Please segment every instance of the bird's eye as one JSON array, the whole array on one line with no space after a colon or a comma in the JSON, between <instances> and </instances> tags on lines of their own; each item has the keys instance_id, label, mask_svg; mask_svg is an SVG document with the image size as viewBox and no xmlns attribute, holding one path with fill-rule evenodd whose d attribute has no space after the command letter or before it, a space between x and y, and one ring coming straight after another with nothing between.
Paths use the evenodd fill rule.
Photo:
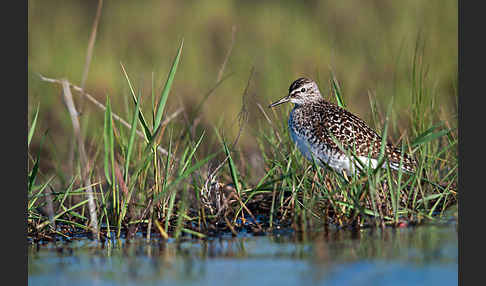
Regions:
<instances>
[{"instance_id":1,"label":"bird's eye","mask_svg":"<svg viewBox=\"0 0 486 286\"><path fill-rule=\"evenodd\" d=\"M305 88L301 88L301 92L305 92L307 90Z\"/></svg>"}]
</instances>

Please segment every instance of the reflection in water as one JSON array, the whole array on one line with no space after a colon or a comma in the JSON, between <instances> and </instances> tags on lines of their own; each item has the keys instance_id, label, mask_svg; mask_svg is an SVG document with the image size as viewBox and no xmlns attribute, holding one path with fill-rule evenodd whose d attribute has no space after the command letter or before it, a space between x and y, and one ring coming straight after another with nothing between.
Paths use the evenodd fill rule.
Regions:
<instances>
[{"instance_id":1,"label":"reflection in water","mask_svg":"<svg viewBox=\"0 0 486 286\"><path fill-rule=\"evenodd\" d=\"M412 284L429 280L435 284L457 284L458 247L456 226L424 226L415 228L378 230L370 229L355 232L338 230L300 234L290 233L254 237L249 235L238 237L227 236L200 241L167 242L154 239L148 243L141 237L130 241L122 240L107 241L103 245L87 240L51 243L41 246L31 245L28 250L29 262L28 266L29 284L45 285L49 284L68 285L148 285L152 284L185 285L222 285L233 284L240 285L252 283L264 284L269 283L283 285L345 284L349 285Z\"/></svg>"}]
</instances>

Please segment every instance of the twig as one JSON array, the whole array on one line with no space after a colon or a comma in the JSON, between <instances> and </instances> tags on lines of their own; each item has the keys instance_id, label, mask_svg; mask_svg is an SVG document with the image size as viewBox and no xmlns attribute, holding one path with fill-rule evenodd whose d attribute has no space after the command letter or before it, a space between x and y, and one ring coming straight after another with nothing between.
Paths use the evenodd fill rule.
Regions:
<instances>
[{"instance_id":1,"label":"twig","mask_svg":"<svg viewBox=\"0 0 486 286\"><path fill-rule=\"evenodd\" d=\"M230 73L215 83L215 85L204 94L203 99L202 99L194 110L194 114L197 114L200 110L205 102L213 93L216 89L220 85L227 79L234 74L232 73Z\"/></svg>"},{"instance_id":2,"label":"twig","mask_svg":"<svg viewBox=\"0 0 486 286\"><path fill-rule=\"evenodd\" d=\"M157 219L154 219L154 222L162 237L166 240L170 239L169 238L168 234L166 233L164 229L160 224Z\"/></svg>"},{"instance_id":3,"label":"twig","mask_svg":"<svg viewBox=\"0 0 486 286\"><path fill-rule=\"evenodd\" d=\"M221 78L226 67L226 65L230 56L235 42L236 27L234 24L232 27L232 39L227 53L218 74L215 86L208 91L204 96L202 101L199 104L196 109L196 114L204 103L218 86L225 80L231 76L232 74L227 75L225 78ZM205 189L208 193L210 189L209 184L213 181L216 174L224 165L230 156L226 156L224 160L214 169L214 171L209 174L204 185L206 187L201 189L201 195L204 196L204 191ZM208 174L210 171L208 168Z\"/></svg>"},{"instance_id":4,"label":"twig","mask_svg":"<svg viewBox=\"0 0 486 286\"><path fill-rule=\"evenodd\" d=\"M214 91L219 85L233 74L234 73L231 73L227 75L223 78L223 73L225 69L233 48L235 40L236 28L236 26L232 26L232 40L230 44L230 46L224 60L218 73L217 79L215 84L203 97L203 98L194 110L194 114L197 114L202 107L206 100L212 95Z\"/></svg>"},{"instance_id":5,"label":"twig","mask_svg":"<svg viewBox=\"0 0 486 286\"><path fill-rule=\"evenodd\" d=\"M93 96L85 92L82 88L71 83L66 81L70 87L84 96L93 103L97 106L103 110L107 110L106 109L105 105L96 100ZM173 114L169 116L163 121L162 125L168 124L169 122L183 111L183 107L177 109ZM41 80L52 83L62 84L63 80L48 78L43 76L39 73ZM112 112L113 118L117 120L127 127L127 128L131 128L131 125L119 116ZM169 153L165 149L160 146L156 147L162 154L166 155ZM145 135L137 129L136 132L139 137L145 139Z\"/></svg>"},{"instance_id":6,"label":"twig","mask_svg":"<svg viewBox=\"0 0 486 286\"><path fill-rule=\"evenodd\" d=\"M96 38L97 28L100 16L101 16L102 0L99 0L98 5L97 11L94 22L93 21L93 26L88 45L85 63L84 70L81 82L81 88L84 89L87 78L91 60L95 41ZM70 174L73 175L74 147L74 141L75 139L71 137L70 140L70 144L71 148L69 150L69 154L68 169ZM84 103L81 107L81 113L84 109Z\"/></svg>"},{"instance_id":7,"label":"twig","mask_svg":"<svg viewBox=\"0 0 486 286\"><path fill-rule=\"evenodd\" d=\"M227 63L233 48L235 40L236 28L236 27L234 24L232 27L232 38L231 42L230 47L226 55L222 65L218 74L216 82L219 82L221 79Z\"/></svg>"},{"instance_id":8,"label":"twig","mask_svg":"<svg viewBox=\"0 0 486 286\"><path fill-rule=\"evenodd\" d=\"M82 175L84 183L86 187L86 191L88 198L88 206L90 214L90 222L92 229L93 234L97 240L99 240L98 221L97 222L96 207L92 191L90 178L88 175L89 170L88 161L83 141L76 109L73 102L72 95L69 82L66 80L62 80L63 93L65 102L72 122L74 134L78 142L78 150L80 155L80 159L82 167Z\"/></svg>"},{"instance_id":9,"label":"twig","mask_svg":"<svg viewBox=\"0 0 486 286\"><path fill-rule=\"evenodd\" d=\"M234 236L238 236L238 234L233 227L231 223L226 216L226 214L223 216L227 226L228 226L230 230Z\"/></svg>"},{"instance_id":10,"label":"twig","mask_svg":"<svg viewBox=\"0 0 486 286\"><path fill-rule=\"evenodd\" d=\"M266 119L269 123L271 125L272 129L277 137L280 143L281 141L282 143L282 140L277 130L275 130L275 128L272 122L262 107L258 102L257 105L257 106L261 112L262 112Z\"/></svg>"},{"instance_id":11,"label":"twig","mask_svg":"<svg viewBox=\"0 0 486 286\"><path fill-rule=\"evenodd\" d=\"M239 126L239 130L237 135L235 139L230 148L232 150L237 143L243 130L244 124L246 123L248 116L248 111L246 107L246 98L248 94L248 91L251 80L254 73L254 67L252 67L251 73L242 97L242 107L237 117ZM204 196L203 192L206 191L207 192L210 190L209 185L214 179L218 171L222 168L229 158L229 154L208 176L206 180L204 185L205 187L201 189L201 194ZM208 169L208 174L210 171Z\"/></svg>"},{"instance_id":12,"label":"twig","mask_svg":"<svg viewBox=\"0 0 486 286\"><path fill-rule=\"evenodd\" d=\"M239 140L240 137L244 128L244 126L248 119L248 115L247 102L248 92L251 80L254 74L254 69L255 71L254 65L251 70L250 75L247 82L247 85L242 96L242 106L240 112L239 112L237 117L239 126L239 130L237 136L234 141L232 145L232 148L234 148Z\"/></svg>"},{"instance_id":13,"label":"twig","mask_svg":"<svg viewBox=\"0 0 486 286\"><path fill-rule=\"evenodd\" d=\"M258 222L256 218L250 210L241 199L239 195L235 192L232 193L232 194L237 200L240 203L241 207L245 209L254 221L254 224L258 227L259 231L263 232L263 230L261 226ZM236 216L235 219L236 221Z\"/></svg>"},{"instance_id":14,"label":"twig","mask_svg":"<svg viewBox=\"0 0 486 286\"><path fill-rule=\"evenodd\" d=\"M81 82L81 88L85 88L85 83L87 79L89 69L93 51L95 41L97 32L97 29L101 13L103 2L103 0L99 0L96 15L93 24L92 30L89 41L87 51L85 63L84 70Z\"/></svg>"}]
</instances>

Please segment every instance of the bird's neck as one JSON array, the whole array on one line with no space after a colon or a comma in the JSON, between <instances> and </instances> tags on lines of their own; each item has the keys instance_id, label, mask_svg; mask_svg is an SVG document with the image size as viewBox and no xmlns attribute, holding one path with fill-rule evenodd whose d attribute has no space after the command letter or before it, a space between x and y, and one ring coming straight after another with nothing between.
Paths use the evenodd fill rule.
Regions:
<instances>
[{"instance_id":1,"label":"bird's neck","mask_svg":"<svg viewBox=\"0 0 486 286\"><path fill-rule=\"evenodd\" d=\"M294 109L298 108L302 108L315 105L317 104L321 104L326 102L324 98L320 97L314 99L304 102L306 103L294 103Z\"/></svg>"}]
</instances>

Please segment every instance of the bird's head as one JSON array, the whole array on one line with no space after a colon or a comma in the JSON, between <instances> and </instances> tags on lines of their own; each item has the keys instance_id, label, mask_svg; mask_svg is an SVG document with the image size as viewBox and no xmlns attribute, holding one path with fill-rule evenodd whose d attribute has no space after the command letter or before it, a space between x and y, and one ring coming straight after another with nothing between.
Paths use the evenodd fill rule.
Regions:
<instances>
[{"instance_id":1,"label":"bird's head","mask_svg":"<svg viewBox=\"0 0 486 286\"><path fill-rule=\"evenodd\" d=\"M306 78L299 78L293 82L290 86L288 95L273 103L268 107L273 107L287 102L291 102L297 105L303 105L303 104L316 102L323 99L322 98L321 94L317 85L313 80Z\"/></svg>"}]
</instances>

